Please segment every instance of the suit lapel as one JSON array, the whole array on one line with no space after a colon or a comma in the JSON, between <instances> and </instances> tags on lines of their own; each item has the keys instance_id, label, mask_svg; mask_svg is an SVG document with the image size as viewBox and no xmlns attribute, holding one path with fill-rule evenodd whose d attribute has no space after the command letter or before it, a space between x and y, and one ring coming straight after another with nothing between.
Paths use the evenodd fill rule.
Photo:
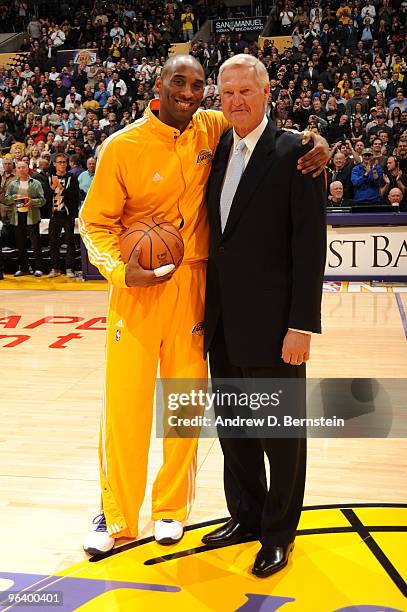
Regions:
<instances>
[{"instance_id":1,"label":"suit lapel","mask_svg":"<svg viewBox=\"0 0 407 612\"><path fill-rule=\"evenodd\" d=\"M216 161L212 167L210 182L208 202L208 207L212 222L212 231L216 231L216 238L220 238L221 234L220 205L220 197L222 186L228 163L230 152L233 142L233 132L231 129L221 141L216 156Z\"/></svg>"},{"instance_id":2,"label":"suit lapel","mask_svg":"<svg viewBox=\"0 0 407 612\"><path fill-rule=\"evenodd\" d=\"M223 235L224 238L228 235L239 219L242 213L249 203L253 194L261 182L263 178L270 170L275 161L275 157L273 153L275 150L275 136L276 130L269 121L250 158L236 191L232 204ZM225 173L223 171L222 180Z\"/></svg>"}]
</instances>

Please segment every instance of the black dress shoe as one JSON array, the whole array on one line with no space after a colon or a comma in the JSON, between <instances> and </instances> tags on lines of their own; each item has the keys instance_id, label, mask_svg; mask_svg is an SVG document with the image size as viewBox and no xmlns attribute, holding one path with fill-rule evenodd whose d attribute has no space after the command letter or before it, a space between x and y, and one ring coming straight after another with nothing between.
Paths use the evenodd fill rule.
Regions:
<instances>
[{"instance_id":1,"label":"black dress shoe","mask_svg":"<svg viewBox=\"0 0 407 612\"><path fill-rule=\"evenodd\" d=\"M248 541L256 539L253 533L248 530L248 529L232 518L222 525L222 526L207 534L202 538L202 542L208 546L213 547L220 547Z\"/></svg>"},{"instance_id":2,"label":"black dress shoe","mask_svg":"<svg viewBox=\"0 0 407 612\"><path fill-rule=\"evenodd\" d=\"M283 569L287 564L294 547L294 542L290 542L287 546L277 546L265 549L263 546L258 553L251 572L256 576L261 578L265 578Z\"/></svg>"}]
</instances>

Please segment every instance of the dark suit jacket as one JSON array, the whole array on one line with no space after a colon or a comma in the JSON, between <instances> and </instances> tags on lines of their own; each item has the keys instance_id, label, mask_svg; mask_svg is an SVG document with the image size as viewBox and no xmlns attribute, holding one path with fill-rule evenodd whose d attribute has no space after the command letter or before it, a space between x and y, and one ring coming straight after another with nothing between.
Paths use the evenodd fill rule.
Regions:
<instances>
[{"instance_id":1,"label":"dark suit jacket","mask_svg":"<svg viewBox=\"0 0 407 612\"><path fill-rule=\"evenodd\" d=\"M210 249L207 273L205 325L205 355L208 351L220 316L222 315L226 342L230 359L236 366L273 366L281 363L282 341L289 327L316 332L321 332L320 309L326 248L325 204L326 192L323 178L312 179L310 175L302 175L296 168L297 160L307 150L300 144L301 136L288 132L278 131L269 123L258 142L242 177L234 198L224 233L221 233L219 205L222 184L234 135L230 130L221 140L213 164L207 192L208 213L210 228Z\"/></svg>"},{"instance_id":2,"label":"dark suit jacket","mask_svg":"<svg viewBox=\"0 0 407 612\"><path fill-rule=\"evenodd\" d=\"M312 77L311 77L309 69L308 69L303 73L302 78L307 78L310 82L313 88L315 89L320 79L320 76L317 70L314 68L312 73Z\"/></svg>"}]
</instances>

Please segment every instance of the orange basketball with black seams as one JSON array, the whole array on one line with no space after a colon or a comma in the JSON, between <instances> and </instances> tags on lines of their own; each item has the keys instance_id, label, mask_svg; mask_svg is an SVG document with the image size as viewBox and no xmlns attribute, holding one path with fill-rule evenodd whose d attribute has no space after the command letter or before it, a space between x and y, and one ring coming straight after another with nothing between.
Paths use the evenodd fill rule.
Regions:
<instances>
[{"instance_id":1,"label":"orange basketball with black seams","mask_svg":"<svg viewBox=\"0 0 407 612\"><path fill-rule=\"evenodd\" d=\"M161 217L151 217L139 220L130 226L122 235L119 242L122 257L124 262L128 262L134 249L138 247L141 249L139 260L140 265L145 269L152 270L165 265L173 264L176 268L181 264L184 254L184 245L182 237L176 227Z\"/></svg>"}]
</instances>

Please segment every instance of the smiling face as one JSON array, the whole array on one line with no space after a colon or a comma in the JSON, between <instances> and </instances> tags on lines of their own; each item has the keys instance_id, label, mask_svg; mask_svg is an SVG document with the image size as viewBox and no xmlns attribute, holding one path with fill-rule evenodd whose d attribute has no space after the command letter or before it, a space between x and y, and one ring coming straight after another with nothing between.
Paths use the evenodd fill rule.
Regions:
<instances>
[{"instance_id":1,"label":"smiling face","mask_svg":"<svg viewBox=\"0 0 407 612\"><path fill-rule=\"evenodd\" d=\"M199 107L203 97L204 83L204 73L202 68L198 62L189 56L178 56L168 61L164 67L160 77L157 80L157 89L160 95L160 106L159 117L162 122L183 131L190 121L193 115Z\"/></svg>"},{"instance_id":2,"label":"smiling face","mask_svg":"<svg viewBox=\"0 0 407 612\"><path fill-rule=\"evenodd\" d=\"M261 122L264 116L266 104L270 93L270 84L262 86L257 75L255 68L252 66L241 65L237 64L224 69L221 82L221 93L222 109L225 116L233 125L238 135L243 138L257 127Z\"/></svg>"}]
</instances>

